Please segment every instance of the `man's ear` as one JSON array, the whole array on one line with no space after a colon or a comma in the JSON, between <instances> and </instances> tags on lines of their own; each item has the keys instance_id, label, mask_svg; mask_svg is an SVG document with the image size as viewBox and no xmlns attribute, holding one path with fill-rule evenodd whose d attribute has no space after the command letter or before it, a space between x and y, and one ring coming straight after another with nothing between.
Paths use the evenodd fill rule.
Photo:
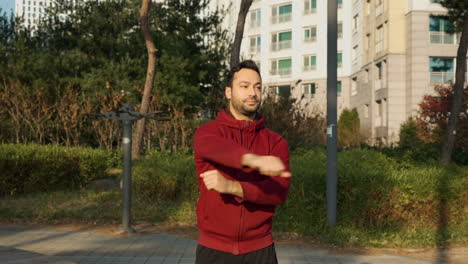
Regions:
<instances>
[{"instance_id":1,"label":"man's ear","mask_svg":"<svg viewBox=\"0 0 468 264\"><path fill-rule=\"evenodd\" d=\"M225 87L225 94L226 98L230 100L232 96L232 88L230 87Z\"/></svg>"}]
</instances>

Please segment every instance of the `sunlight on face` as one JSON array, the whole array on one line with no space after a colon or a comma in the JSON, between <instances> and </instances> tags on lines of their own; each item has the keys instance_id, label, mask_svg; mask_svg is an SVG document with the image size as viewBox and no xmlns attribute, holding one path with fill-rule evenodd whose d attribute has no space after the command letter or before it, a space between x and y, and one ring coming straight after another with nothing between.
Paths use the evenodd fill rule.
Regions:
<instances>
[{"instance_id":1,"label":"sunlight on face","mask_svg":"<svg viewBox=\"0 0 468 264\"><path fill-rule=\"evenodd\" d=\"M262 96L261 90L262 84L260 75L256 71L249 69L244 68L234 74L232 85L232 87L226 87L226 96L230 101L230 109L232 113L236 118L241 119L253 119L255 115L261 104Z\"/></svg>"}]
</instances>

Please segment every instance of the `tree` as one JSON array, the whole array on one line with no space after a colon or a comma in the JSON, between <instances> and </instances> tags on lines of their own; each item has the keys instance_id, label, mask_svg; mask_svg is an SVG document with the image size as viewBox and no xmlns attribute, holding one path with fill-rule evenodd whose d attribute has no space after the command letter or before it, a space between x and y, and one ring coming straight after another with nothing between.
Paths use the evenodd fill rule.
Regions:
<instances>
[{"instance_id":1,"label":"tree","mask_svg":"<svg viewBox=\"0 0 468 264\"><path fill-rule=\"evenodd\" d=\"M152 93L154 79L155 75L156 61L156 56L157 50L152 39L149 22L148 15L150 10L151 4L151 0L142 0L142 3L140 11L140 23L146 46L148 54L148 60L146 78L142 98L141 105L139 111L140 113L145 114L148 112L150 97ZM143 118L139 120L138 119L135 133L133 137L133 142L132 157L135 159L139 157L145 128L145 118Z\"/></svg>"},{"instance_id":2,"label":"tree","mask_svg":"<svg viewBox=\"0 0 468 264\"><path fill-rule=\"evenodd\" d=\"M340 115L338 123L338 142L341 147L349 147L356 146L360 145L361 141L360 126L360 122L359 115L356 108L354 108L351 110L345 108Z\"/></svg>"},{"instance_id":3,"label":"tree","mask_svg":"<svg viewBox=\"0 0 468 264\"><path fill-rule=\"evenodd\" d=\"M442 143L446 134L451 109L449 108L452 104L454 96L453 85L440 85L435 87L435 95L425 95L419 106L418 114L415 121L418 127L418 135L425 143L434 143L438 144ZM459 147L468 147L468 118L467 114L468 108L468 88L465 88L464 96L465 96L464 102L462 106L460 117L460 123L457 129L457 133L455 139Z\"/></svg>"},{"instance_id":4,"label":"tree","mask_svg":"<svg viewBox=\"0 0 468 264\"><path fill-rule=\"evenodd\" d=\"M241 3L240 10L238 15L238 19L236 29L235 37L232 50L230 62L230 66L231 68L238 64L239 63L240 51L241 44L243 36L244 29L246 17L253 0L242 0Z\"/></svg>"},{"instance_id":5,"label":"tree","mask_svg":"<svg viewBox=\"0 0 468 264\"><path fill-rule=\"evenodd\" d=\"M457 53L455 81L453 99L450 108L450 115L441 154L440 161L442 164L446 164L450 163L452 154L454 148L457 129L464 98L464 87L466 67L466 59L468 44L468 0L441 0L441 5L448 9L448 14L449 20L453 22L454 25L453 32L461 32L461 38Z\"/></svg>"}]
</instances>

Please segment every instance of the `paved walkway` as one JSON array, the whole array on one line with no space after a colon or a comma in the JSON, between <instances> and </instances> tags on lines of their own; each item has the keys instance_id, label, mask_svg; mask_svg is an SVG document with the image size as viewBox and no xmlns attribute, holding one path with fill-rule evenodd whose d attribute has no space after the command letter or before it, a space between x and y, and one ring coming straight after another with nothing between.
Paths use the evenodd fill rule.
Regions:
<instances>
[{"instance_id":1,"label":"paved walkway","mask_svg":"<svg viewBox=\"0 0 468 264\"><path fill-rule=\"evenodd\" d=\"M183 264L194 263L194 257L196 245L196 241L179 236L163 233L139 235L124 237L114 237L106 236L90 231L63 231L51 227L41 228L36 228L21 226L0 226L0 264L40 264L44 263L61 264L174 264ZM445 262L386 254L360 255L347 254L343 255L337 255L324 249L315 249L283 245L277 245L279 264L314 264L318 263L329 264L347 263L346 264L432 264Z\"/></svg>"}]
</instances>

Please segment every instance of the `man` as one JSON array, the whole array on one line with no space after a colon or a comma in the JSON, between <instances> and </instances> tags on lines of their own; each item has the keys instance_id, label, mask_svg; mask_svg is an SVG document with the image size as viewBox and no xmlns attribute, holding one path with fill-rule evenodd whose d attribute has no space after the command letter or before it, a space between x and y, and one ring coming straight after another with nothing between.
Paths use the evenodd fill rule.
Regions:
<instances>
[{"instance_id":1,"label":"man","mask_svg":"<svg viewBox=\"0 0 468 264\"><path fill-rule=\"evenodd\" d=\"M196 264L263 264L278 263L272 237L272 221L275 211L275 206L285 202L290 184L289 157L288 146L283 138L265 127L263 117L257 113L262 101L262 82L258 68L253 61L247 59L232 69L228 77L228 85L225 89L225 95L229 102L228 107L220 112L217 119L198 128L194 140L195 160L200 192L197 208L197 222L200 234L196 254Z\"/></svg>"}]
</instances>

